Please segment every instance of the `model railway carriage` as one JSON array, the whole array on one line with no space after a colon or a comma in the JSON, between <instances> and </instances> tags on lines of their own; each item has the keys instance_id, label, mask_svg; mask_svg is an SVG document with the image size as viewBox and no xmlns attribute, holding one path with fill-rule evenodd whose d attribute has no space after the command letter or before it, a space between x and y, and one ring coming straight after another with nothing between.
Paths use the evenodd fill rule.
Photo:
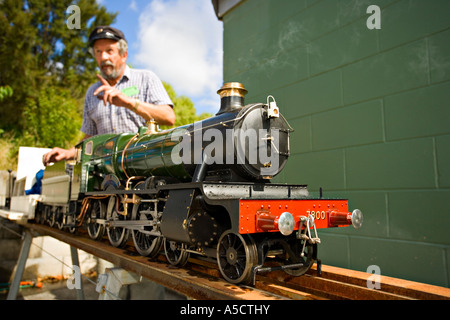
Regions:
<instances>
[{"instance_id":1,"label":"model railway carriage","mask_svg":"<svg viewBox=\"0 0 450 320\"><path fill-rule=\"evenodd\" d=\"M131 236L137 251L142 255L153 257L164 251L167 260L173 265L182 266L192 254L215 259L224 278L231 283L252 283L256 273L279 269L296 276L304 274L317 259L317 245L321 242L316 229L354 225L357 229L362 223L362 214L358 209L349 214L348 200L311 199L305 185L275 184L269 181L282 170L289 156L289 134L292 129L279 111L273 98L269 97L267 103L244 105L245 88L239 83L227 83L218 92L221 97L221 108L216 116L194 124L163 131L155 131L152 125L135 133L111 134L96 136L86 140L77 146L77 159L72 163L57 163L46 168L42 184L42 193L36 207L36 221L75 232L79 228L85 228L92 239L101 239L106 234L111 244L116 247L124 246Z\"/></svg>"}]
</instances>

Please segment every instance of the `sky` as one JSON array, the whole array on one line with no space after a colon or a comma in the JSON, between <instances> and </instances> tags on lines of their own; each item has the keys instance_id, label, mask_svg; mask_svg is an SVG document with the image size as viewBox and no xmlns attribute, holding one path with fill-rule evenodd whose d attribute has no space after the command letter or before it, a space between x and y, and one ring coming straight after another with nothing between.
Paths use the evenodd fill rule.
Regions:
<instances>
[{"instance_id":1,"label":"sky","mask_svg":"<svg viewBox=\"0 0 450 320\"><path fill-rule=\"evenodd\" d=\"M130 1L116 0L95 0L100 4L106 7L108 12L118 12L115 23L111 25L123 31L129 45L127 63L133 68L150 70L156 73L160 79L172 85L178 95L185 95L193 101L198 114L205 112L216 113L220 106L220 99L216 92L222 85L222 35L223 31L222 22L218 20L214 12L211 0L134 0Z\"/></svg>"}]
</instances>

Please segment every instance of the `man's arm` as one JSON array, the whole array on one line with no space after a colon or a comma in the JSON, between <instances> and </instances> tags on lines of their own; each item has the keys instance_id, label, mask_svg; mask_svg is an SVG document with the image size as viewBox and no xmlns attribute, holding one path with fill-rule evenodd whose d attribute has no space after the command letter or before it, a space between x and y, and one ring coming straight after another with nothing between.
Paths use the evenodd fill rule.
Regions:
<instances>
[{"instance_id":1,"label":"man's arm","mask_svg":"<svg viewBox=\"0 0 450 320\"><path fill-rule=\"evenodd\" d=\"M161 125L166 125L170 126L174 125L175 121L175 115L173 109L170 105L156 105L149 103L143 102L132 97L130 103L126 107L142 117L147 121L153 119L155 120L155 122Z\"/></svg>"},{"instance_id":2,"label":"man's arm","mask_svg":"<svg viewBox=\"0 0 450 320\"><path fill-rule=\"evenodd\" d=\"M172 126L175 122L175 114L172 107L169 105L157 105L146 102L143 102L131 97L126 96L123 92L112 86L100 75L97 75L98 79L102 82L102 86L101 86L95 90L94 95L103 100L105 105L108 103L127 108L133 111L142 117L147 121L153 119L159 124ZM101 97L97 95L103 91L103 96Z\"/></svg>"},{"instance_id":3,"label":"man's arm","mask_svg":"<svg viewBox=\"0 0 450 320\"><path fill-rule=\"evenodd\" d=\"M52 149L52 150L45 154L44 153L42 161L45 166L46 166L52 163L64 160L71 160L75 158L76 154L76 149L77 148L73 147L69 149L65 149L57 147L56 147ZM82 141L92 136L85 134L84 139L83 137Z\"/></svg>"}]
</instances>

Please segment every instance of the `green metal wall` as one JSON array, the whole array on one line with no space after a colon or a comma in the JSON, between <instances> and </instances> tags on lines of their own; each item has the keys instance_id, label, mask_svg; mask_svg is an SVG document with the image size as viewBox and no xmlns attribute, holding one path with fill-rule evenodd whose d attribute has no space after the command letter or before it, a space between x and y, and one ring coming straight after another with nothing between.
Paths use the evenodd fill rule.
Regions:
<instances>
[{"instance_id":1,"label":"green metal wall","mask_svg":"<svg viewBox=\"0 0 450 320\"><path fill-rule=\"evenodd\" d=\"M224 16L224 82L239 81L249 90L245 103L266 101L268 93L275 97L281 110L295 129L292 135L292 154L288 165L277 180L290 183L308 184L313 195L317 195L321 186L325 197L349 197L351 208L360 208L364 214L364 226L361 230L344 229L321 232L320 256L324 263L364 271L371 265L379 265L381 274L448 287L450 270L450 0L245 0ZM381 29L368 30L366 23L371 14L365 13L370 4L381 7Z\"/></svg>"}]
</instances>

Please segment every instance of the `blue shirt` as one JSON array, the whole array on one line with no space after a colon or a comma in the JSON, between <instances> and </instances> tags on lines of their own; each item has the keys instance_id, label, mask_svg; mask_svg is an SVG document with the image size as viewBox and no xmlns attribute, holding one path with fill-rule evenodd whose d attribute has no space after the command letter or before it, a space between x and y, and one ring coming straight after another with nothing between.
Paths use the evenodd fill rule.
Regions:
<instances>
[{"instance_id":1,"label":"blue shirt","mask_svg":"<svg viewBox=\"0 0 450 320\"><path fill-rule=\"evenodd\" d=\"M140 127L145 125L146 120L133 111L124 107L120 107L107 103L106 107L103 101L92 94L103 84L99 81L90 86L86 93L82 127L81 131L86 134L91 136L110 133L137 132ZM131 90L139 93L130 96L143 102L147 102L157 105L171 105L173 108L173 103L169 97L160 79L152 71L132 69L126 66L123 76L114 87L121 90L135 86L138 90Z\"/></svg>"}]
</instances>

